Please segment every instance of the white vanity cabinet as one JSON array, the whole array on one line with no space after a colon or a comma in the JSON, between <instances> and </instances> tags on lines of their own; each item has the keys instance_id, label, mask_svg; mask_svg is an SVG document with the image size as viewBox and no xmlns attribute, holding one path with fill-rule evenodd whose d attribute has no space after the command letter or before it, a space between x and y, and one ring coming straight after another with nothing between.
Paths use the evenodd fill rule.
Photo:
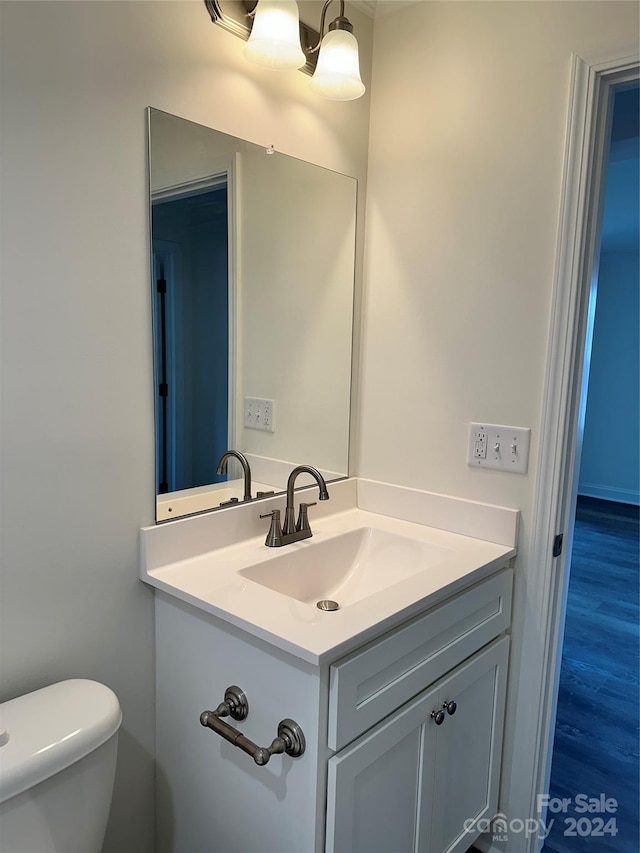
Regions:
<instances>
[{"instance_id":1,"label":"white vanity cabinet","mask_svg":"<svg viewBox=\"0 0 640 853\"><path fill-rule=\"evenodd\" d=\"M478 833L464 833L465 821L494 815L497 805L509 640L512 570L504 567L337 659L315 665L162 592L156 598L158 830L158 853L330 853L410 853L451 853L468 849ZM305 732L306 752L299 758L275 754L265 767L198 723L201 711L215 709L229 685L238 685L250 701L248 719L231 725L262 747L272 742L280 719L293 718ZM442 706L456 702L453 715ZM438 725L434 715L442 710L442 722Z\"/></svg>"},{"instance_id":2,"label":"white vanity cabinet","mask_svg":"<svg viewBox=\"0 0 640 853\"><path fill-rule=\"evenodd\" d=\"M464 831L465 823L496 814L509 641L503 634L510 622L512 572L501 571L334 664L330 669L330 688L328 741L331 748L340 750L328 760L326 850L335 853L388 853L398 851L441 853L467 850L476 835Z\"/></svg>"},{"instance_id":3,"label":"white vanity cabinet","mask_svg":"<svg viewBox=\"0 0 640 853\"><path fill-rule=\"evenodd\" d=\"M467 850L476 836L465 832L465 822L493 816L497 810L497 789L501 749L509 639L505 637L491 644L349 746L328 760L328 782L326 850L331 853L389 853L393 851L454 852Z\"/></svg>"}]
</instances>

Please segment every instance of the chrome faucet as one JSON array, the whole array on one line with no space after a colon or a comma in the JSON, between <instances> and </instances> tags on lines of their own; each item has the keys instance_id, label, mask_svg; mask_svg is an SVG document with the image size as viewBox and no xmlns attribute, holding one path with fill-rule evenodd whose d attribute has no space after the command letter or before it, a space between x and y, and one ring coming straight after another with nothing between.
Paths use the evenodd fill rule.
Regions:
<instances>
[{"instance_id":1,"label":"chrome faucet","mask_svg":"<svg viewBox=\"0 0 640 853\"><path fill-rule=\"evenodd\" d=\"M248 501L252 500L251 491L251 471L249 463L245 455L238 451L234 450L229 450L222 455L219 461L216 474L221 475L226 471L228 458L235 457L240 463L243 469L244 477L244 495L243 500Z\"/></svg>"},{"instance_id":2,"label":"chrome faucet","mask_svg":"<svg viewBox=\"0 0 640 853\"><path fill-rule=\"evenodd\" d=\"M317 502L309 503L301 502L299 506L299 515L296 523L295 517L294 494L295 481L299 474L304 473L310 474L316 480L319 490L319 500L324 501L330 499L325 480L318 470L310 466L302 465L294 468L290 474L287 483L285 517L284 524L281 528L279 509L275 509L268 513L259 515L261 518L272 517L271 525L264 544L270 547L279 547L311 537L312 533L308 518L308 507L313 506Z\"/></svg>"}]
</instances>

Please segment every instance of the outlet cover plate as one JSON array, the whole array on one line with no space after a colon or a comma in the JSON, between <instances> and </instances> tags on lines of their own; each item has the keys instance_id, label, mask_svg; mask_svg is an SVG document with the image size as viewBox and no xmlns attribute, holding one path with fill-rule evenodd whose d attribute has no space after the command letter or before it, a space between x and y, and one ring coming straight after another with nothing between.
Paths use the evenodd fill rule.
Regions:
<instances>
[{"instance_id":1,"label":"outlet cover plate","mask_svg":"<svg viewBox=\"0 0 640 853\"><path fill-rule=\"evenodd\" d=\"M468 466L489 468L516 473L526 473L528 469L528 462L531 430L527 428L481 423L470 423L469 428L468 455Z\"/></svg>"}]
</instances>

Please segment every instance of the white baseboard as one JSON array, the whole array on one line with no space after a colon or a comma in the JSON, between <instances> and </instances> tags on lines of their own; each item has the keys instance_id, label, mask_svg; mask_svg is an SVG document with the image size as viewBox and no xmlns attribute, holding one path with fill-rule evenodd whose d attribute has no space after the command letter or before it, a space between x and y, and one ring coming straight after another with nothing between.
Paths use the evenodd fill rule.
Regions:
<instances>
[{"instance_id":1,"label":"white baseboard","mask_svg":"<svg viewBox=\"0 0 640 853\"><path fill-rule=\"evenodd\" d=\"M578 487L578 494L588 497L635 505L640 505L640 493L633 490L611 487L589 483L580 483Z\"/></svg>"}]
</instances>

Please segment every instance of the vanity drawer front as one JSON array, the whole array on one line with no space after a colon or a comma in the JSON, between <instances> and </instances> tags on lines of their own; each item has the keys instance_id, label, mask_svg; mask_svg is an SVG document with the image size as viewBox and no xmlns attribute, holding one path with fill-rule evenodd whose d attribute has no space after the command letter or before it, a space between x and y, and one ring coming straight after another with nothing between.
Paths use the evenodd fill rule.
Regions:
<instances>
[{"instance_id":1,"label":"vanity drawer front","mask_svg":"<svg viewBox=\"0 0 640 853\"><path fill-rule=\"evenodd\" d=\"M513 571L506 569L418 617L399 629L351 654L330 667L328 745L333 750L338 750L381 720L505 630L510 624Z\"/></svg>"}]
</instances>

